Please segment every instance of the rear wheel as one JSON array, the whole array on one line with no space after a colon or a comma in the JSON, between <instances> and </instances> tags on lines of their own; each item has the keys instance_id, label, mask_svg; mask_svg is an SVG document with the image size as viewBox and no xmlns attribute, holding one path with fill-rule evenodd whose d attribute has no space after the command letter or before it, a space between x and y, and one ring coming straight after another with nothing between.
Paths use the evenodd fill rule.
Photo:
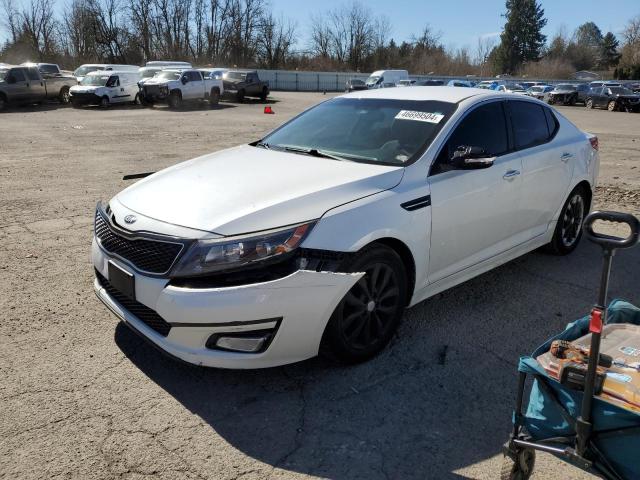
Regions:
<instances>
[{"instance_id":1,"label":"rear wheel","mask_svg":"<svg viewBox=\"0 0 640 480\"><path fill-rule=\"evenodd\" d=\"M103 96L100 100L100 107L103 108L108 108L110 104L109 99L107 96Z\"/></svg>"},{"instance_id":2,"label":"rear wheel","mask_svg":"<svg viewBox=\"0 0 640 480\"><path fill-rule=\"evenodd\" d=\"M261 92L260 97L260 98L262 101L266 101L267 98L269 93L267 88L265 87L264 86Z\"/></svg>"},{"instance_id":3,"label":"rear wheel","mask_svg":"<svg viewBox=\"0 0 640 480\"><path fill-rule=\"evenodd\" d=\"M5 96L4 95L0 95L0 111L2 111L6 109L7 107L7 101Z\"/></svg>"},{"instance_id":4,"label":"rear wheel","mask_svg":"<svg viewBox=\"0 0 640 480\"><path fill-rule=\"evenodd\" d=\"M616 110L616 102L614 101L610 101L607 106L608 111L610 111L612 112Z\"/></svg>"},{"instance_id":5,"label":"rear wheel","mask_svg":"<svg viewBox=\"0 0 640 480\"><path fill-rule=\"evenodd\" d=\"M531 449L523 449L515 455L515 460L508 456L504 457L500 476L500 480L528 480L532 475L535 465L535 460L536 458L535 451Z\"/></svg>"},{"instance_id":6,"label":"rear wheel","mask_svg":"<svg viewBox=\"0 0 640 480\"><path fill-rule=\"evenodd\" d=\"M594 105L593 106L593 101L592 99L588 99L585 104L586 108L591 109L593 109Z\"/></svg>"},{"instance_id":7,"label":"rear wheel","mask_svg":"<svg viewBox=\"0 0 640 480\"><path fill-rule=\"evenodd\" d=\"M374 245L364 249L343 270L350 272L365 272L364 276L351 288L335 309L324 332L321 348L322 353L345 363L357 363L371 358L388 344L400 321L407 302L407 279L405 267L400 257L394 250L382 245Z\"/></svg>"},{"instance_id":8,"label":"rear wheel","mask_svg":"<svg viewBox=\"0 0 640 480\"><path fill-rule=\"evenodd\" d=\"M547 250L556 255L565 255L570 253L577 247L582 235L582 227L585 215L588 209L587 195L584 188L580 186L575 189L571 192L562 209L551 242L547 245Z\"/></svg>"},{"instance_id":9,"label":"rear wheel","mask_svg":"<svg viewBox=\"0 0 640 480\"><path fill-rule=\"evenodd\" d=\"M59 95L59 100L61 104L68 104L70 101L70 97L69 88L65 87L61 91Z\"/></svg>"}]
</instances>

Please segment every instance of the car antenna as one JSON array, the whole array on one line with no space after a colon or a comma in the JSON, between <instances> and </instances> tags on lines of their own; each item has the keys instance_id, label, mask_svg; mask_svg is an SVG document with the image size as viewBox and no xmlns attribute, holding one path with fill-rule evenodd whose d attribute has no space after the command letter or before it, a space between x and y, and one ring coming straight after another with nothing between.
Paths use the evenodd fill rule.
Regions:
<instances>
[{"instance_id":1,"label":"car antenna","mask_svg":"<svg viewBox=\"0 0 640 480\"><path fill-rule=\"evenodd\" d=\"M122 178L122 180L130 180L144 178L151 175L155 173L156 172L148 172L144 173L140 173L125 175Z\"/></svg>"}]
</instances>

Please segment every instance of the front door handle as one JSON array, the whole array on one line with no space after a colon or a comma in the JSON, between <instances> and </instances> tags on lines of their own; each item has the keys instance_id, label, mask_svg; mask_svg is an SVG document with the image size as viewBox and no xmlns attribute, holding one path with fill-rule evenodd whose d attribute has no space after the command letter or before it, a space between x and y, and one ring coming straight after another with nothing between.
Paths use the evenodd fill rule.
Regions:
<instances>
[{"instance_id":1,"label":"front door handle","mask_svg":"<svg viewBox=\"0 0 640 480\"><path fill-rule=\"evenodd\" d=\"M510 180L514 178L519 175L520 175L521 172L518 170L509 170L503 175L503 179L508 180Z\"/></svg>"},{"instance_id":2,"label":"front door handle","mask_svg":"<svg viewBox=\"0 0 640 480\"><path fill-rule=\"evenodd\" d=\"M569 153L563 153L561 156L561 161L565 163L569 161L573 156L573 154Z\"/></svg>"}]
</instances>

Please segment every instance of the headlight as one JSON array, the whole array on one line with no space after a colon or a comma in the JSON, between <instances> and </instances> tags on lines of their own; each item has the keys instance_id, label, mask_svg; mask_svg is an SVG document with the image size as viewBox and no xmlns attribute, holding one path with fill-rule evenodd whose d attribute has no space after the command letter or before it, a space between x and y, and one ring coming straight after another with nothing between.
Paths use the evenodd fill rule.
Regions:
<instances>
[{"instance_id":1,"label":"headlight","mask_svg":"<svg viewBox=\"0 0 640 480\"><path fill-rule=\"evenodd\" d=\"M280 230L231 239L227 238L223 239L201 240L192 245L176 266L172 276L193 276L239 268L289 253L297 248L312 229L315 222L311 222Z\"/></svg>"}]
</instances>

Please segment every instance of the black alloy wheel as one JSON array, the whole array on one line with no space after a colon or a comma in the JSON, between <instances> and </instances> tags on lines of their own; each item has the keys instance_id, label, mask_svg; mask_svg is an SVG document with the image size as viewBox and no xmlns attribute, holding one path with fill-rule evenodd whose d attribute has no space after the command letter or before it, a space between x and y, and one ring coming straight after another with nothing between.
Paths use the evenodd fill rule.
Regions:
<instances>
[{"instance_id":1,"label":"black alloy wheel","mask_svg":"<svg viewBox=\"0 0 640 480\"><path fill-rule=\"evenodd\" d=\"M364 249L345 270L349 272L364 272L365 274L349 291L335 309L323 336L322 352L344 363L357 363L371 358L387 345L401 320L404 309L407 303L407 277L403 262L395 251L383 245L374 245Z\"/></svg>"},{"instance_id":2,"label":"black alloy wheel","mask_svg":"<svg viewBox=\"0 0 640 480\"><path fill-rule=\"evenodd\" d=\"M570 194L560 214L552 240L547 249L552 253L559 255L565 255L572 252L577 246L582 236L584 219L589 208L586 194L584 188L580 186L573 190Z\"/></svg>"}]
</instances>

